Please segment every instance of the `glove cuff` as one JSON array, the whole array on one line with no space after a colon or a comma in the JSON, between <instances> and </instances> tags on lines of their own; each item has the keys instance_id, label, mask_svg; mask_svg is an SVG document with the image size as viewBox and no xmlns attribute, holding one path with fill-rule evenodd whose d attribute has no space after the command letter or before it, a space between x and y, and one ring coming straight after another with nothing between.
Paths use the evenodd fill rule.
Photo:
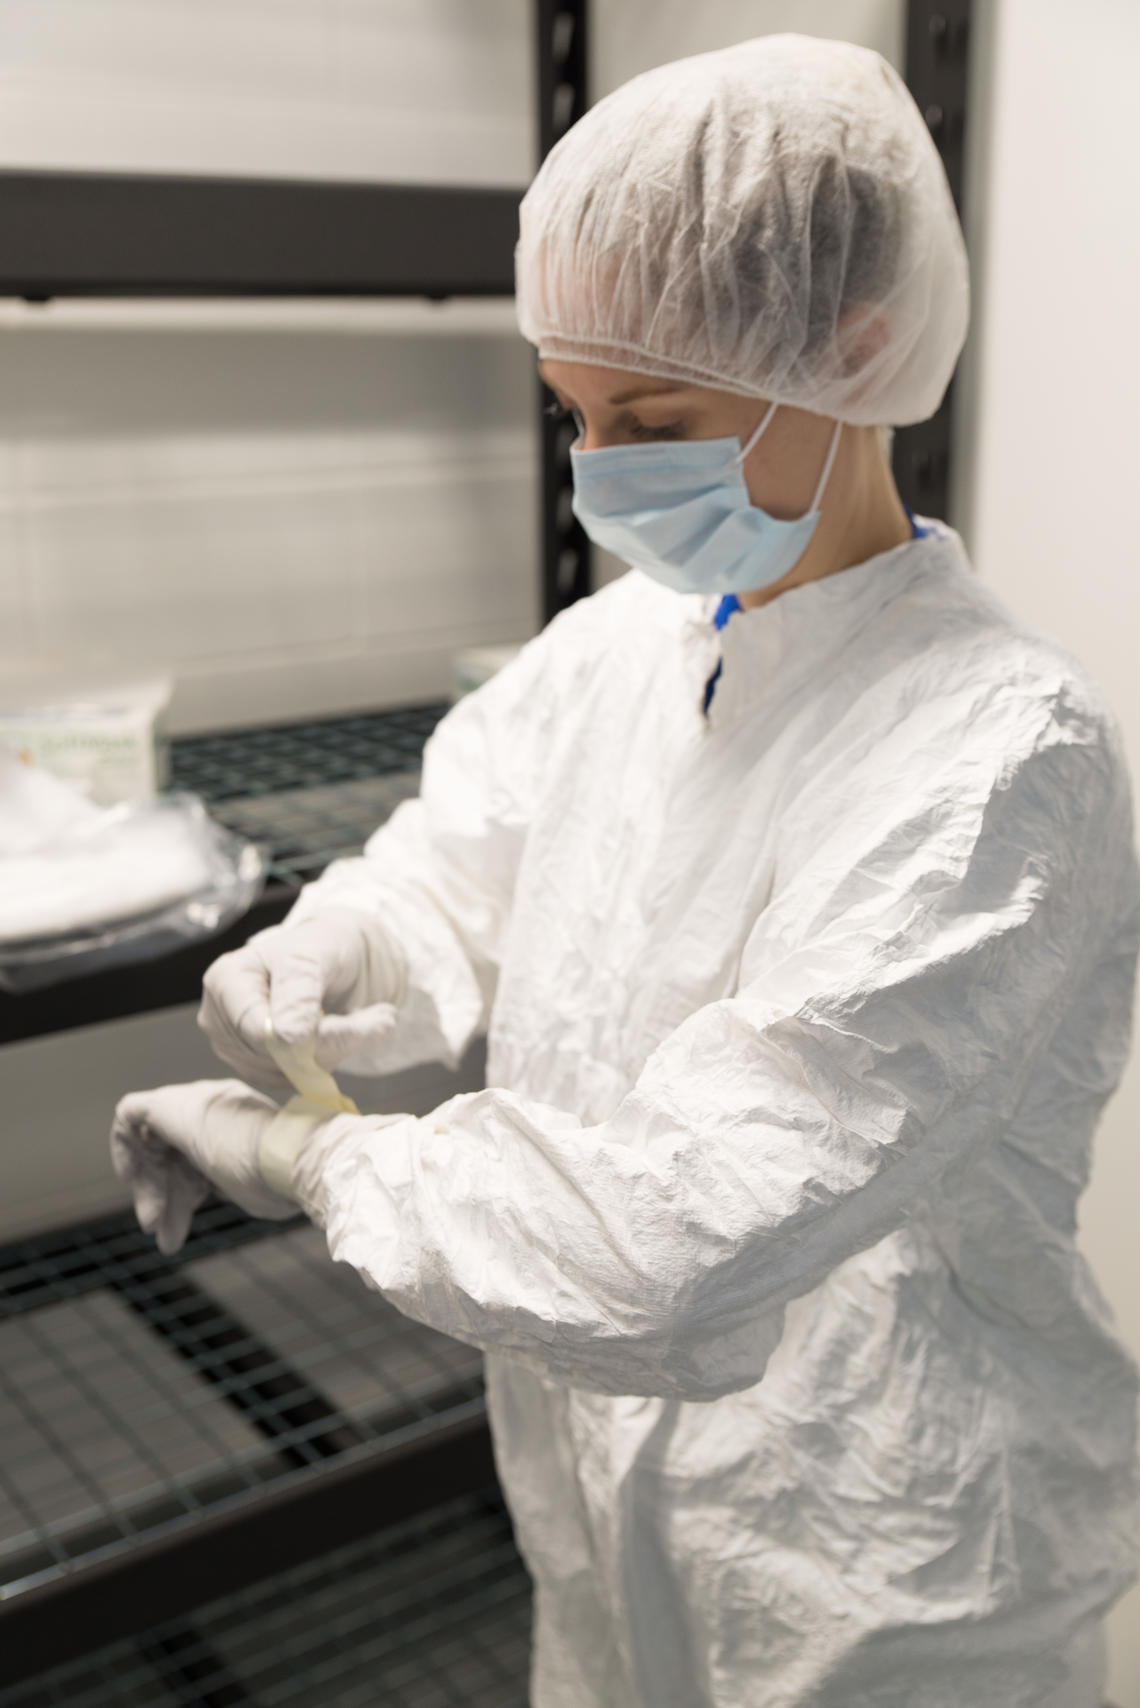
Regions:
<instances>
[{"instance_id":1,"label":"glove cuff","mask_svg":"<svg viewBox=\"0 0 1140 1708\"><path fill-rule=\"evenodd\" d=\"M262 1179L271 1190L291 1201L298 1201L293 1184L293 1169L298 1154L311 1137L316 1128L329 1119L329 1111L301 1096L296 1096L287 1103L264 1129L258 1146L258 1167Z\"/></svg>"}]
</instances>

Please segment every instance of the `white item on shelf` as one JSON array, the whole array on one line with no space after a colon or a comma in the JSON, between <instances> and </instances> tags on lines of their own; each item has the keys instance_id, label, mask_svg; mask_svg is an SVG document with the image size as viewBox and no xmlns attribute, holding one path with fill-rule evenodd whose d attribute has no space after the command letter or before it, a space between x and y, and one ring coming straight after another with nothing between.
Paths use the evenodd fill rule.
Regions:
<instances>
[{"instance_id":1,"label":"white item on shelf","mask_svg":"<svg viewBox=\"0 0 1140 1708\"><path fill-rule=\"evenodd\" d=\"M42 768L24 760L15 752L0 745L0 860L4 865L15 857L32 855L64 836L94 825L101 816L99 810L69 785ZM0 892L0 909L4 904L4 896Z\"/></svg>"},{"instance_id":2,"label":"white item on shelf","mask_svg":"<svg viewBox=\"0 0 1140 1708\"><path fill-rule=\"evenodd\" d=\"M99 807L153 797L166 781L167 753L163 718L173 689L169 679L161 678L93 689L71 695L30 694L24 703L0 703L0 741L15 749L21 757L77 788Z\"/></svg>"},{"instance_id":3,"label":"white item on shelf","mask_svg":"<svg viewBox=\"0 0 1140 1708\"><path fill-rule=\"evenodd\" d=\"M0 944L10 944L86 930L153 913L206 887L210 876L208 861L178 820L128 819L99 824L58 846L0 860Z\"/></svg>"},{"instance_id":4,"label":"white item on shelf","mask_svg":"<svg viewBox=\"0 0 1140 1708\"><path fill-rule=\"evenodd\" d=\"M98 809L72 786L0 746L0 988L26 989L118 962L144 959L217 931L246 911L261 888L266 863L258 849L211 821L198 797L180 793Z\"/></svg>"}]
</instances>

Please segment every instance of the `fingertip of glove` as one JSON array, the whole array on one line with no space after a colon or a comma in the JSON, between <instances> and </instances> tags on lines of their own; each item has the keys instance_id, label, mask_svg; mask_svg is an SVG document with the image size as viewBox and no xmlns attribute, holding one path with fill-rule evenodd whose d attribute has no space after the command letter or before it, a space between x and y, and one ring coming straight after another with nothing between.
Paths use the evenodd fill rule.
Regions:
<instances>
[{"instance_id":1,"label":"fingertip of glove","mask_svg":"<svg viewBox=\"0 0 1140 1708\"><path fill-rule=\"evenodd\" d=\"M145 1229L146 1232L155 1231L156 1246L160 1256L167 1257L175 1255L181 1248L185 1242L187 1229L181 1232L173 1231L168 1231L161 1225L157 1230Z\"/></svg>"}]
</instances>

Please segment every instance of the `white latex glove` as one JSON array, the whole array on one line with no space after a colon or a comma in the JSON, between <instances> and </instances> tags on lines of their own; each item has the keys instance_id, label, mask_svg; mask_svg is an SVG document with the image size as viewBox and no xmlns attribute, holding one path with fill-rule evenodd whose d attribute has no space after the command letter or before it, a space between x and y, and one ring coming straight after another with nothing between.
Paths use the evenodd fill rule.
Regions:
<instances>
[{"instance_id":1,"label":"white latex glove","mask_svg":"<svg viewBox=\"0 0 1140 1708\"><path fill-rule=\"evenodd\" d=\"M267 1050L267 1024L283 1046L312 1046L317 1064L330 1070L360 1045L374 1045L393 1029L406 978L402 963L377 922L353 909L331 908L295 926L275 926L254 936L243 948L220 957L206 972L198 1021L218 1056L254 1084L280 1091L288 1082Z\"/></svg>"},{"instance_id":2,"label":"white latex glove","mask_svg":"<svg viewBox=\"0 0 1140 1708\"><path fill-rule=\"evenodd\" d=\"M268 1219L283 1219L297 1214L297 1203L268 1186L259 1169L262 1137L281 1112L271 1099L235 1080L208 1080L128 1094L116 1107L110 1141L113 1165L118 1178L130 1186L140 1227L156 1236L159 1252L169 1256L185 1242L194 1211L215 1190L252 1215ZM310 1130L320 1124L320 1114L309 1122Z\"/></svg>"}]
</instances>

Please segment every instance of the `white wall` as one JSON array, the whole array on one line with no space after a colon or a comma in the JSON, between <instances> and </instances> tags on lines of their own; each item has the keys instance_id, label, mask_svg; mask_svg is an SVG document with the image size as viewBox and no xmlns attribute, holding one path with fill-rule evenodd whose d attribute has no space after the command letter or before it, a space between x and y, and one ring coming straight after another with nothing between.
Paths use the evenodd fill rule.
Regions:
<instances>
[{"instance_id":1,"label":"white wall","mask_svg":"<svg viewBox=\"0 0 1140 1708\"><path fill-rule=\"evenodd\" d=\"M0 691L14 693L23 674L45 671L64 685L87 669L169 669L176 678L171 729L201 729L431 698L449 688L453 651L467 644L526 639L538 626L537 446L533 360L514 329L512 307L482 304L454 310L366 305L220 308L62 307L58 312L10 309L0 323Z\"/></svg>"},{"instance_id":2,"label":"white wall","mask_svg":"<svg viewBox=\"0 0 1140 1708\"><path fill-rule=\"evenodd\" d=\"M967 190L975 288L974 328L962 377L956 511L977 568L1015 607L1072 648L1106 690L1120 718L1135 777L1140 766L1140 542L1135 497L1140 441L1140 154L1135 131L1135 95L1140 73L1140 6L1131 0L1003 0L975 8L974 142ZM1140 1253L1136 1233L1140 1188L1140 1060L1136 1059L1099 1135L1091 1184L1082 1204L1081 1241L1134 1356L1140 1357ZM1140 1588L1119 1605L1110 1626L1113 1666L1109 1695L1120 1708L1140 1708Z\"/></svg>"},{"instance_id":3,"label":"white wall","mask_svg":"<svg viewBox=\"0 0 1140 1708\"><path fill-rule=\"evenodd\" d=\"M529 0L0 0L0 161L9 166L524 184L530 178L536 149Z\"/></svg>"},{"instance_id":4,"label":"white wall","mask_svg":"<svg viewBox=\"0 0 1140 1708\"><path fill-rule=\"evenodd\" d=\"M29 674L65 684L93 669L101 676L168 669L177 680L170 727L176 731L385 705L446 692L453 653L463 645L526 639L538 626L537 442L532 354L516 334L511 303L449 304L0 304L0 695L15 697ZM532 171L535 143L530 0L0 0L0 165L524 185Z\"/></svg>"},{"instance_id":5,"label":"white wall","mask_svg":"<svg viewBox=\"0 0 1140 1708\"><path fill-rule=\"evenodd\" d=\"M905 7L902 0L697 0L595 0L591 13L590 94L596 100L644 70L680 58L725 47L766 34L785 32L848 40L876 49L902 70L905 51Z\"/></svg>"}]
</instances>

